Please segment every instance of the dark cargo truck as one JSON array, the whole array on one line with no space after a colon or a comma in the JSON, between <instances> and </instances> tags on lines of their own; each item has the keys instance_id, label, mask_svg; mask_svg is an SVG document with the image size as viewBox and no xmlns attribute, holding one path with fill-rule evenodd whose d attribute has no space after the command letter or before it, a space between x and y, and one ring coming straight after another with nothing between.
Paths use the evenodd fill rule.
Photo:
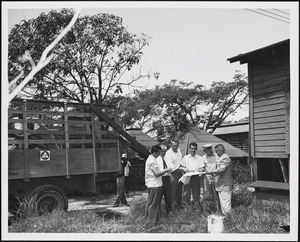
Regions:
<instances>
[{"instance_id":1,"label":"dark cargo truck","mask_svg":"<svg viewBox=\"0 0 300 242\"><path fill-rule=\"evenodd\" d=\"M49 212L55 209L68 210L68 202L67 195L68 191L76 190L88 192L96 192L96 180L104 180L109 176L117 174L120 170L120 137L127 139L133 148L138 151L141 156L146 157L150 153L117 125L117 113L114 106L105 105L56 102L14 99L10 103L8 111L8 179L9 205L11 210L15 206L14 200L24 201L26 214Z\"/></svg>"}]
</instances>

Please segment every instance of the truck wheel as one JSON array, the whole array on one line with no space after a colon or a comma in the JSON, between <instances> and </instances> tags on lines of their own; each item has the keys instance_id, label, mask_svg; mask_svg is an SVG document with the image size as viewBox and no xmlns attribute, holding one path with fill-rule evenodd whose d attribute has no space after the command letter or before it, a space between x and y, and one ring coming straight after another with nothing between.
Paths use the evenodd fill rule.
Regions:
<instances>
[{"instance_id":1,"label":"truck wheel","mask_svg":"<svg viewBox=\"0 0 300 242\"><path fill-rule=\"evenodd\" d=\"M52 185L44 185L35 189L26 196L28 202L27 213L28 216L35 214L41 215L52 212L52 211L57 210L62 210L67 211L68 207L68 200L66 195L63 190L56 186Z\"/></svg>"}]
</instances>

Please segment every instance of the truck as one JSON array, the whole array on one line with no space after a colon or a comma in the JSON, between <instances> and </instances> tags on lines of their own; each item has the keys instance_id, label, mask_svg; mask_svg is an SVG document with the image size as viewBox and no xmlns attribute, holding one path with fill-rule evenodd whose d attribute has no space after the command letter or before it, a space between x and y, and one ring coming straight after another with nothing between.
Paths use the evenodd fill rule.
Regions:
<instances>
[{"instance_id":1,"label":"truck","mask_svg":"<svg viewBox=\"0 0 300 242\"><path fill-rule=\"evenodd\" d=\"M8 178L9 212L13 214L21 207L22 215L27 216L33 214L42 214L51 212L57 209L68 210L68 191L80 191L96 193L96 182L104 181L120 172L120 141L125 140L130 147L138 153L140 157L145 158L149 155L149 151L132 137L118 125L118 113L114 105L75 103L33 100L13 99L10 103L8 109Z\"/></svg>"}]
</instances>

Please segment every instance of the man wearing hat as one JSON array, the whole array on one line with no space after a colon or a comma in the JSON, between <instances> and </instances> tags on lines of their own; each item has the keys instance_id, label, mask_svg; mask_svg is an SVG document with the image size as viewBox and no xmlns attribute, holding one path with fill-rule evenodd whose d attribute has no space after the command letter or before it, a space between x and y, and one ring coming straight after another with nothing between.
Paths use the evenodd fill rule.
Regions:
<instances>
[{"instance_id":1,"label":"man wearing hat","mask_svg":"<svg viewBox=\"0 0 300 242\"><path fill-rule=\"evenodd\" d=\"M121 171L118 175L117 180L117 198L114 203L113 207L118 207L120 203L120 202L124 205L128 206L125 194L125 174L124 172L128 162L127 158L127 154L125 153L123 153L121 157Z\"/></svg>"},{"instance_id":2,"label":"man wearing hat","mask_svg":"<svg viewBox=\"0 0 300 242\"><path fill-rule=\"evenodd\" d=\"M124 161L127 161L127 163L124 169L125 183L125 191L126 195L129 195L129 190L130 174L130 170L131 164L129 160L127 158L127 154L126 153L122 154L122 161L124 157Z\"/></svg>"},{"instance_id":3,"label":"man wearing hat","mask_svg":"<svg viewBox=\"0 0 300 242\"><path fill-rule=\"evenodd\" d=\"M210 212L214 211L219 208L218 204L218 201L217 194L215 190L214 181L214 177L210 174L205 174L204 177L204 190L203 196L204 194L203 205L203 210L206 212ZM203 157L202 156L205 166L205 170L206 172L210 172L216 168L216 163L217 157L216 153L213 152L212 148L212 144L206 144L202 146L204 154Z\"/></svg>"}]
</instances>

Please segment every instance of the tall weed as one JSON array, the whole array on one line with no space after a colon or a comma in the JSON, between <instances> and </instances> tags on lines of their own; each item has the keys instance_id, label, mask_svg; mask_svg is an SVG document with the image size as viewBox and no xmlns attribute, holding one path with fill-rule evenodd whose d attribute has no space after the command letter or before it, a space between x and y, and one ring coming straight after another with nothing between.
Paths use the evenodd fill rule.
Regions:
<instances>
[{"instance_id":1,"label":"tall weed","mask_svg":"<svg viewBox=\"0 0 300 242\"><path fill-rule=\"evenodd\" d=\"M81 210L65 212L63 211L55 211L52 213L41 216L32 216L14 221L9 228L9 232L24 233L121 233L207 233L207 218L209 214L203 212L201 208L196 206L187 206L182 209L173 211L170 215L166 215L162 203L162 213L159 218L157 227L152 230L143 230L146 198L142 197L133 201L130 208L130 213L127 215L122 215L106 212L101 212L97 209L91 210ZM232 212L224 220L224 233L285 233L279 226L289 224L290 214L289 204L276 202L264 203L259 200L255 200L245 184L241 184L233 193L232 202Z\"/></svg>"}]
</instances>

